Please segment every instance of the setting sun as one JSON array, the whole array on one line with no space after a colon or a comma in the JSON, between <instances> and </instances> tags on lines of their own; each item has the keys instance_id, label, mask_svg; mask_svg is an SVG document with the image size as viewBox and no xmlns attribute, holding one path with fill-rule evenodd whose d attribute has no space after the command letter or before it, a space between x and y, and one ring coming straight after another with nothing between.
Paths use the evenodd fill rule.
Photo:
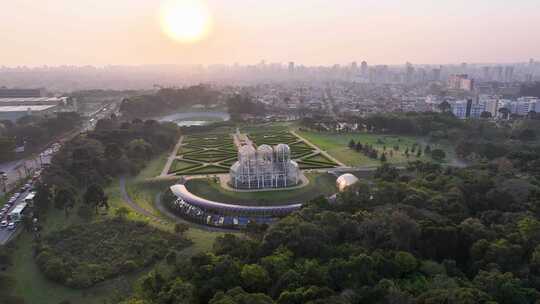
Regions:
<instances>
[{"instance_id":1,"label":"setting sun","mask_svg":"<svg viewBox=\"0 0 540 304\"><path fill-rule=\"evenodd\" d=\"M198 41L206 37L210 30L211 26L211 15L209 9L202 0L169 0L162 5L160 12L160 20L163 31L171 38L177 41L187 43Z\"/></svg>"}]
</instances>

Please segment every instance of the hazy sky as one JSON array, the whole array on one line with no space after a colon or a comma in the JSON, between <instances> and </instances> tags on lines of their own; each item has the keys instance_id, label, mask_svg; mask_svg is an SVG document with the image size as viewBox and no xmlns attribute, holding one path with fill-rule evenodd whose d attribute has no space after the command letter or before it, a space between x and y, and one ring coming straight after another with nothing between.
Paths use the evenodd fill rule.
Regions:
<instances>
[{"instance_id":1,"label":"hazy sky","mask_svg":"<svg viewBox=\"0 0 540 304\"><path fill-rule=\"evenodd\" d=\"M206 0L214 18L212 32L206 39L194 44L181 44L173 41L162 33L158 20L159 0L3 0L0 10L0 65L48 65L71 64L82 65L178 63L256 63L263 59L269 62L284 62L292 61L312 65L342 63L365 60L371 63L399 64L409 61L416 63L501 62L525 61L531 58L540 59L540 17L539 0L263 0Z\"/></svg>"}]
</instances>

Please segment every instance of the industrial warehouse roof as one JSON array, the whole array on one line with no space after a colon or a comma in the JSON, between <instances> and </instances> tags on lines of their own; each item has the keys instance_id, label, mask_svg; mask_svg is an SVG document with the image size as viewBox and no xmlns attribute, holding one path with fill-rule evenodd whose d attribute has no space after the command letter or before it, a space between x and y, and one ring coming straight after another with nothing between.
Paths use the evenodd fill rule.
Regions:
<instances>
[{"instance_id":1,"label":"industrial warehouse roof","mask_svg":"<svg viewBox=\"0 0 540 304\"><path fill-rule=\"evenodd\" d=\"M240 214L256 214L285 215L301 208L303 204L294 204L279 206L245 206L232 204L228 204L210 201L192 194L184 185L174 185L169 189L178 197L190 204L206 210L212 210L220 212L228 212Z\"/></svg>"},{"instance_id":2,"label":"industrial warehouse roof","mask_svg":"<svg viewBox=\"0 0 540 304\"><path fill-rule=\"evenodd\" d=\"M56 105L21 105L19 106L0 106L0 112L24 112L29 110L32 111L38 111L36 112L47 110L56 107Z\"/></svg>"},{"instance_id":3,"label":"industrial warehouse roof","mask_svg":"<svg viewBox=\"0 0 540 304\"><path fill-rule=\"evenodd\" d=\"M2 97L4 98L0 98L0 104L3 103L21 103L34 102L38 103L53 102L59 102L65 99L66 98L50 97L14 97Z\"/></svg>"}]
</instances>

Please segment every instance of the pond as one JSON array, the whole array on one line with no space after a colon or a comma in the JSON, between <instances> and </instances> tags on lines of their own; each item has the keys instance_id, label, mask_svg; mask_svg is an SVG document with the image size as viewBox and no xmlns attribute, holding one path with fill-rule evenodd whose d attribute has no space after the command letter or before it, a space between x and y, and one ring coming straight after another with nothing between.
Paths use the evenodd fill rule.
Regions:
<instances>
[{"instance_id":1,"label":"pond","mask_svg":"<svg viewBox=\"0 0 540 304\"><path fill-rule=\"evenodd\" d=\"M229 114L225 112L182 112L164 116L158 118L159 121L164 122L173 122L182 127L189 126L200 126L216 122L224 121L228 121L230 118Z\"/></svg>"}]
</instances>

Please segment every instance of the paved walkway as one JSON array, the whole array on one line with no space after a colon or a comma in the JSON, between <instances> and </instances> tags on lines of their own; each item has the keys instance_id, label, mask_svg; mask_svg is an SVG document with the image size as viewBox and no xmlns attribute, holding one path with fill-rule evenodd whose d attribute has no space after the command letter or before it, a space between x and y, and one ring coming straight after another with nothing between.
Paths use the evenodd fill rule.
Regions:
<instances>
[{"instance_id":1,"label":"paved walkway","mask_svg":"<svg viewBox=\"0 0 540 304\"><path fill-rule=\"evenodd\" d=\"M166 224L168 222L163 219L155 215L149 211L141 207L133 201L131 197L129 195L126 188L126 178L121 176L119 180L121 196L124 202L130 207L138 213L144 216L149 218L154 221L162 224Z\"/></svg>"},{"instance_id":2,"label":"paved walkway","mask_svg":"<svg viewBox=\"0 0 540 304\"><path fill-rule=\"evenodd\" d=\"M160 177L162 177L167 176L169 171L170 171L170 167L171 167L178 154L178 150L179 150L182 144L184 137L185 136L181 136L178 141L178 142L170 155L160 175Z\"/></svg>"},{"instance_id":3,"label":"paved walkway","mask_svg":"<svg viewBox=\"0 0 540 304\"><path fill-rule=\"evenodd\" d=\"M296 133L295 131L291 130L290 132L294 135L302 140L316 151L320 153L331 160L337 164L341 167L349 167L329 154L325 151L321 150L318 146L315 145L305 138Z\"/></svg>"}]
</instances>

